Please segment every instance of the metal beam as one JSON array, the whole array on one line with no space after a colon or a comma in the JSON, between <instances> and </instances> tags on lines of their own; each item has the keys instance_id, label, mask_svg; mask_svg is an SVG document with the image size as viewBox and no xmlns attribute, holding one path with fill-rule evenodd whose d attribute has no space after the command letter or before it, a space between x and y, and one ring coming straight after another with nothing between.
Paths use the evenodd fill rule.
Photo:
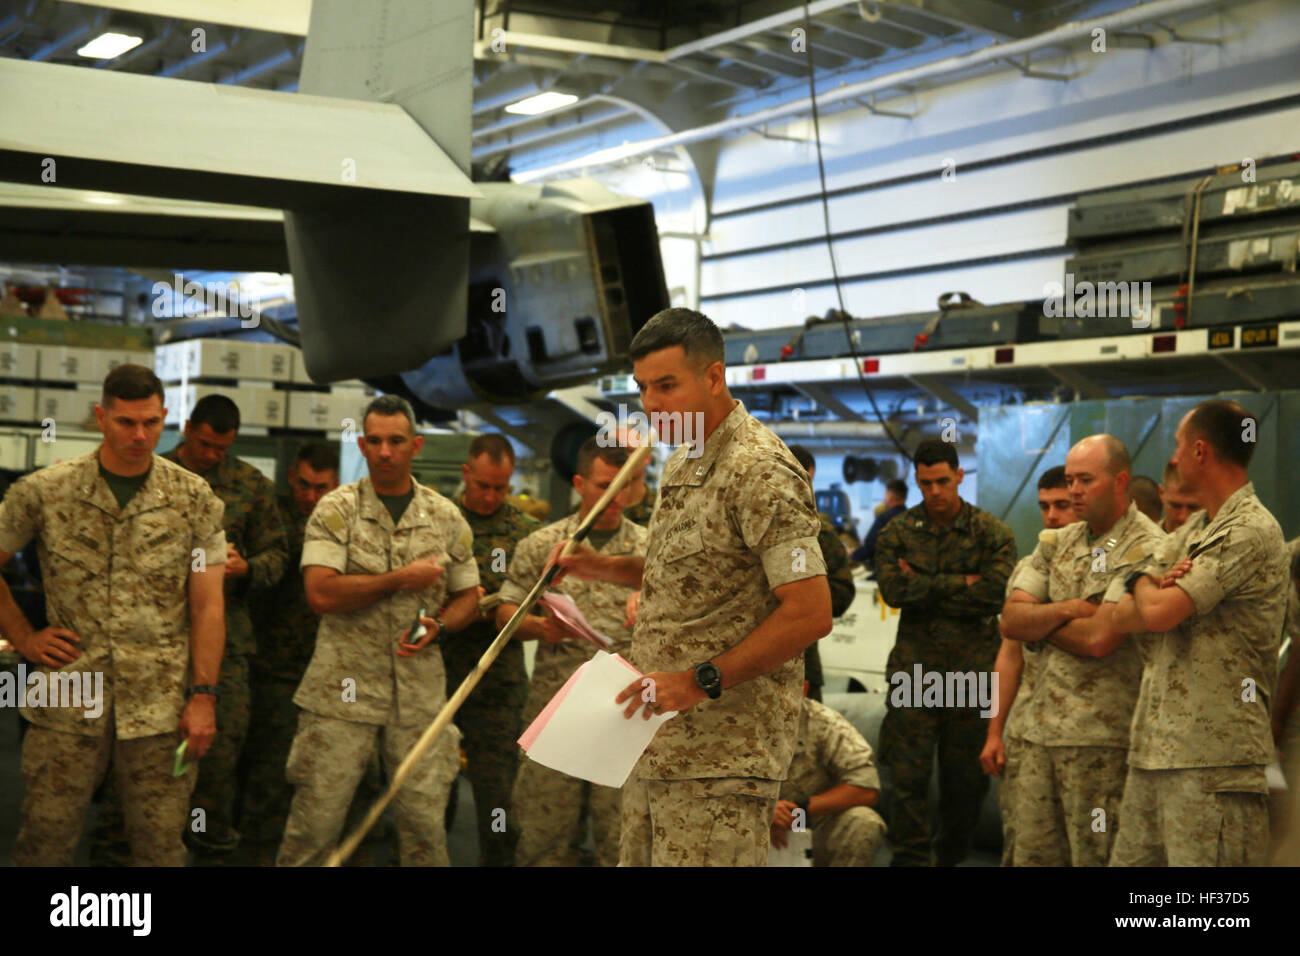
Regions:
<instances>
[{"instance_id":1,"label":"metal beam","mask_svg":"<svg viewBox=\"0 0 1300 956\"><path fill-rule=\"evenodd\" d=\"M1078 370L1051 365L1043 365L1042 367L1062 382L1072 388L1083 397L1090 399L1109 399L1113 397L1109 391L1095 383L1087 376Z\"/></svg>"},{"instance_id":2,"label":"metal beam","mask_svg":"<svg viewBox=\"0 0 1300 956\"><path fill-rule=\"evenodd\" d=\"M797 390L833 413L843 420L861 422L866 420L865 416L856 411L833 395L824 387L811 384L799 384L794 386Z\"/></svg>"},{"instance_id":3,"label":"metal beam","mask_svg":"<svg viewBox=\"0 0 1300 956\"><path fill-rule=\"evenodd\" d=\"M959 412L972 422L978 422L979 408L966 399L938 378L932 376L918 375L911 375L906 378L915 385Z\"/></svg>"},{"instance_id":4,"label":"metal beam","mask_svg":"<svg viewBox=\"0 0 1300 956\"><path fill-rule=\"evenodd\" d=\"M1268 391L1270 387L1258 366L1246 356L1226 354L1217 350L1209 354L1226 368L1244 381L1253 389L1260 392Z\"/></svg>"},{"instance_id":5,"label":"metal beam","mask_svg":"<svg viewBox=\"0 0 1300 956\"><path fill-rule=\"evenodd\" d=\"M1018 39L1030 34L1031 30L1016 20L1008 8L988 0L908 0L892 0L892 6L907 7L917 11L929 18L963 30L972 30L989 35L999 40Z\"/></svg>"}]
</instances>

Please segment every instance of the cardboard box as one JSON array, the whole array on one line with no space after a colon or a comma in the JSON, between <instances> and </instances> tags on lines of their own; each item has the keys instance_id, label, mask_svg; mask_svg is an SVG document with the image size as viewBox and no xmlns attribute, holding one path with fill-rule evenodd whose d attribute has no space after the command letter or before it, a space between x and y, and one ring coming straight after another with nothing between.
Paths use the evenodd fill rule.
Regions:
<instances>
[{"instance_id":1,"label":"cardboard box","mask_svg":"<svg viewBox=\"0 0 1300 956\"><path fill-rule=\"evenodd\" d=\"M37 379L40 346L16 342L0 343L0 377L33 381Z\"/></svg>"},{"instance_id":2,"label":"cardboard box","mask_svg":"<svg viewBox=\"0 0 1300 956\"><path fill-rule=\"evenodd\" d=\"M369 400L367 396L356 393L346 393L294 391L286 393L289 397L288 414L288 427L298 429L341 431L345 426L345 422L350 420L359 432L361 415Z\"/></svg>"},{"instance_id":3,"label":"cardboard box","mask_svg":"<svg viewBox=\"0 0 1300 956\"><path fill-rule=\"evenodd\" d=\"M102 384L103 376L98 373L100 349L79 347L55 346L39 346L39 364L38 373L40 381L69 383Z\"/></svg>"},{"instance_id":4,"label":"cardboard box","mask_svg":"<svg viewBox=\"0 0 1300 956\"><path fill-rule=\"evenodd\" d=\"M153 352L144 351L107 349L97 349L94 359L97 383L101 383L112 370L123 364L134 364L143 366L147 368L153 368L155 363Z\"/></svg>"},{"instance_id":5,"label":"cardboard box","mask_svg":"<svg viewBox=\"0 0 1300 956\"><path fill-rule=\"evenodd\" d=\"M58 427L80 430L95 430L94 406L100 401L101 390L92 388L62 389L37 389L35 418L42 423L51 418Z\"/></svg>"},{"instance_id":6,"label":"cardboard box","mask_svg":"<svg viewBox=\"0 0 1300 956\"><path fill-rule=\"evenodd\" d=\"M217 378L288 382L292 373L294 348L286 345L219 339L196 339L159 346L154 352L154 371L165 383L177 383L184 377L191 382Z\"/></svg>"},{"instance_id":7,"label":"cardboard box","mask_svg":"<svg viewBox=\"0 0 1300 956\"><path fill-rule=\"evenodd\" d=\"M33 387L17 386L0 386L0 420L30 423L35 420L37 389Z\"/></svg>"},{"instance_id":8,"label":"cardboard box","mask_svg":"<svg viewBox=\"0 0 1300 956\"><path fill-rule=\"evenodd\" d=\"M165 387L166 425L179 427L183 426L182 407L186 418L198 400L209 394L221 394L233 399L240 412L241 426L283 428L286 421L286 393L267 386L229 387L231 386L187 385L184 390L178 385Z\"/></svg>"}]
</instances>

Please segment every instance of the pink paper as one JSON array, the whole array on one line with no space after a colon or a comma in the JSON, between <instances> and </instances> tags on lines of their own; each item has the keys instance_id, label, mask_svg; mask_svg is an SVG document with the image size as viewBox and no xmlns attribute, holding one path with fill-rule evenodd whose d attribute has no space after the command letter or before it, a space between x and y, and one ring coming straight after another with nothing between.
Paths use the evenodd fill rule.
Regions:
<instances>
[{"instance_id":1,"label":"pink paper","mask_svg":"<svg viewBox=\"0 0 1300 956\"><path fill-rule=\"evenodd\" d=\"M528 751L554 712L559 706L571 688L576 682L581 672L588 664L584 663L578 667L562 687L524 732L517 742L524 750Z\"/></svg>"}]
</instances>

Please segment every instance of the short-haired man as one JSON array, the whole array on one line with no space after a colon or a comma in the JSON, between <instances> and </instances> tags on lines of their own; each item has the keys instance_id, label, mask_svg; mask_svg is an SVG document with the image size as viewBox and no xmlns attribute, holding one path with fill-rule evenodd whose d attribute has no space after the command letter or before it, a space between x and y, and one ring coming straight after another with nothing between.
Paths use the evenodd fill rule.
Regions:
<instances>
[{"instance_id":1,"label":"short-haired man","mask_svg":"<svg viewBox=\"0 0 1300 956\"><path fill-rule=\"evenodd\" d=\"M579 780L525 759L516 778L512 802L519 838L515 862L521 866L577 866L587 818L591 821L597 864L611 867L618 863L622 790ZM547 560L556 543L568 540L608 488L629 455L626 447L600 445L593 436L579 450L573 485L580 498L580 511L529 535L515 549L496 614L498 627L503 627L546 568ZM553 617L531 614L523 619L515 637L538 642L523 724L530 724L578 667L595 654L595 645L567 636ZM623 585L566 576L554 589L571 597L590 626L614 642L608 651L628 657L632 632L627 622L627 603L633 589ZM623 493L619 493L595 521L586 540L600 554L644 556L647 530L622 516Z\"/></svg>"},{"instance_id":2,"label":"short-haired man","mask_svg":"<svg viewBox=\"0 0 1300 956\"><path fill-rule=\"evenodd\" d=\"M827 582L831 592L832 617L840 617L849 609L856 595L856 589L846 547L840 539L829 516L819 511L817 515L821 526L817 536L827 574ZM809 686L805 694L814 701L821 702L821 687L824 681L818 645L815 641L805 652L805 683ZM807 448L801 445L789 445L790 451L808 474L811 485L815 477L815 458Z\"/></svg>"},{"instance_id":3,"label":"short-haired man","mask_svg":"<svg viewBox=\"0 0 1300 956\"><path fill-rule=\"evenodd\" d=\"M444 631L456 631L478 617L478 574L472 553L472 534L452 502L412 478L411 463L424 441L414 430L414 415L406 400L388 394L370 402L363 415L359 446L370 475L326 494L316 505L305 530L301 563L307 602L321 620L311 660L294 699L301 711L285 774L295 789L278 865L321 865L337 843L350 802L377 743L390 778L446 701L446 679L437 642ZM448 792L456 775L458 734L449 727L422 757L393 801L402 865L448 865L444 821ZM421 611L420 622L428 633L410 633Z\"/></svg>"},{"instance_id":4,"label":"short-haired man","mask_svg":"<svg viewBox=\"0 0 1300 956\"><path fill-rule=\"evenodd\" d=\"M1159 491L1159 487L1154 480L1144 475L1135 475L1130 479L1128 491L1130 497L1140 511L1159 526L1162 520L1162 504Z\"/></svg>"},{"instance_id":5,"label":"short-haired man","mask_svg":"<svg viewBox=\"0 0 1300 956\"><path fill-rule=\"evenodd\" d=\"M288 548L281 513L276 505L274 485L259 470L228 452L238 436L241 414L232 399L220 394L209 394L195 404L185 424L181 443L162 457L202 476L224 504L223 524L227 548L225 565L226 649L223 660L217 718L221 734L198 768L198 777L192 797L194 809L202 809L204 826L191 825L186 834L199 863L227 860L240 841L234 818L238 784L238 766L250 720L249 661L258 651L247 599L274 586L282 577L288 562Z\"/></svg>"},{"instance_id":6,"label":"short-haired man","mask_svg":"<svg viewBox=\"0 0 1300 956\"><path fill-rule=\"evenodd\" d=\"M1121 594L1126 575L1150 560L1164 544L1164 534L1127 494L1131 458L1124 444L1112 435L1098 434L1079 441L1067 455L1066 472L1074 513L1081 520L1060 530L1052 541L1041 541L1014 580L1000 625L1004 637L1025 642L1029 656L1042 654L1030 693L1016 704L1024 710L1024 744L1020 749L1015 812L1016 832L1012 865L1055 866L1105 866L1117 833L1125 822L1119 812L1124 785L1129 734L1143 666L1132 640L1104 658L1080 657L1042 640L1060 629L1066 636L1075 630L1071 623L1099 615L1092 627L1103 628L1115 605L1100 605L1104 597Z\"/></svg>"},{"instance_id":7,"label":"short-haired man","mask_svg":"<svg viewBox=\"0 0 1300 956\"><path fill-rule=\"evenodd\" d=\"M782 784L771 828L771 839L775 846L787 846L787 834L798 825L813 832L813 862L814 866L861 867L873 866L887 830L884 821L873 808L878 800L880 784L870 744L843 715L817 701L805 698L802 704L796 748L786 780Z\"/></svg>"},{"instance_id":8,"label":"short-haired man","mask_svg":"<svg viewBox=\"0 0 1300 956\"><path fill-rule=\"evenodd\" d=\"M466 774L473 790L479 848L479 866L512 866L517 836L510 801L518 766L522 712L529 688L522 643L512 642L505 647L459 709L455 721L462 734L467 763ZM473 553L485 595L496 594L507 579L508 563L519 542L539 528L541 524L507 501L516 456L508 438L490 433L474 437L462 468L464 491L456 502L473 535ZM454 693L499 633L491 617L476 616L471 625L442 643L449 693Z\"/></svg>"},{"instance_id":9,"label":"short-haired man","mask_svg":"<svg viewBox=\"0 0 1300 956\"><path fill-rule=\"evenodd\" d=\"M979 758L985 774L1000 776L998 797L1003 829L1002 866L1012 866L1015 840L1017 783L1028 721L1026 717L1028 706L1018 706L1029 699L1042 658L1041 654L1024 655L1022 642L1003 637L995 664L998 681L999 700L997 710L990 718L986 742ZM1044 532L1040 532L1040 541L1056 541L1056 531L1077 520L1074 514L1064 466L1055 466L1044 471L1037 481L1038 504ZM1031 560L1032 554L1020 559L1008 580L1005 596L1010 597L1018 576Z\"/></svg>"},{"instance_id":10,"label":"short-haired man","mask_svg":"<svg viewBox=\"0 0 1300 956\"><path fill-rule=\"evenodd\" d=\"M1160 527L1168 534L1174 534L1200 506L1195 499L1184 487L1179 477L1176 467L1171 462L1166 464L1163 474L1163 483L1158 488L1165 516Z\"/></svg>"},{"instance_id":11,"label":"short-haired man","mask_svg":"<svg viewBox=\"0 0 1300 956\"><path fill-rule=\"evenodd\" d=\"M239 830L250 862L273 862L287 822L293 792L285 778L285 769L298 720L298 709L292 700L314 652L319 619L307 602L300 565L306 525L319 500L339 486L339 456L335 446L322 442L305 443L298 449L288 473L289 493L278 496L277 505L287 534L288 566L279 583L258 595L250 605L259 636L259 650L250 665L251 718L242 767Z\"/></svg>"},{"instance_id":12,"label":"short-haired man","mask_svg":"<svg viewBox=\"0 0 1300 956\"><path fill-rule=\"evenodd\" d=\"M921 442L913 456L916 480L924 501L889 523L880 534L876 549L876 567L881 597L890 605L901 609L897 638L885 667L892 685L899 677L913 681L917 672L938 673L948 686L957 686L943 675L992 672L998 647L996 616L1017 554L1010 528L988 513L962 500L957 491L964 476L953 443L932 439ZM977 700L949 700L940 708L897 704L891 692L880 734L880 758L894 787L889 836L893 850L892 866L956 865L966 857L988 782L978 759L988 733ZM931 850L929 783L937 749L940 769L940 830ZM910 695L898 694L899 701L921 702L920 687Z\"/></svg>"},{"instance_id":13,"label":"short-haired man","mask_svg":"<svg viewBox=\"0 0 1300 956\"><path fill-rule=\"evenodd\" d=\"M783 443L730 396L725 379L725 346L719 328L702 313L675 307L654 315L636 335L628 349L644 406L667 444L683 444L690 425L695 445L678 449L665 465L645 557L600 555L585 547L558 562L571 573L642 589L633 638L632 663L646 675L617 695L627 716L676 711L660 728L624 788L620 865L765 865L777 796L793 755L802 689L802 651L831 628L830 597L817 538L818 524L808 477Z\"/></svg>"},{"instance_id":14,"label":"short-haired man","mask_svg":"<svg viewBox=\"0 0 1300 956\"><path fill-rule=\"evenodd\" d=\"M111 759L125 807L125 829L136 865L184 866L187 854L182 840L196 771L172 775L178 741L185 741L189 760L205 756L216 734L216 696L224 638L222 582L226 553L221 502L202 479L154 454L165 420L162 385L150 369L126 363L109 372L95 416L105 440L95 451L42 468L11 485L0 508L0 566L36 536L50 625L35 632L0 581L0 630L45 679L70 678L74 687L103 682L96 701L60 701L60 706L27 706L22 713L33 726L24 737L22 825L13 854L15 865L71 865L87 809Z\"/></svg>"},{"instance_id":15,"label":"short-haired man","mask_svg":"<svg viewBox=\"0 0 1300 956\"><path fill-rule=\"evenodd\" d=\"M1179 423L1173 460L1182 486L1204 507L1167 540L1164 552L1127 577L1120 597L1112 593L1107 633L1081 625L1078 634L1057 633L1051 641L1074 653L1104 656L1122 645L1125 634L1136 634L1145 665L1132 726L1120 826L1110 865L1149 866L1264 865L1268 854L1267 765L1275 756L1269 713L1289 587L1288 559L1280 527L1255 496L1247 471L1257 438L1258 420L1235 402L1216 399L1198 403Z\"/></svg>"},{"instance_id":16,"label":"short-haired man","mask_svg":"<svg viewBox=\"0 0 1300 956\"><path fill-rule=\"evenodd\" d=\"M852 553L851 560L862 563L874 575L875 548L880 533L887 524L906 511L907 485L900 479L892 479L886 483L886 491L882 509L875 518L861 546Z\"/></svg>"}]
</instances>

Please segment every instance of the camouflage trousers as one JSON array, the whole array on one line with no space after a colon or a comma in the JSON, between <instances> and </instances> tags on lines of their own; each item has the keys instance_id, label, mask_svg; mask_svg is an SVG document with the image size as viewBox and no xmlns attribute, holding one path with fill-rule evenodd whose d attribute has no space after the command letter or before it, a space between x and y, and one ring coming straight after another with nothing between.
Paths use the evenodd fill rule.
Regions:
<instances>
[{"instance_id":1,"label":"camouflage trousers","mask_svg":"<svg viewBox=\"0 0 1300 956\"><path fill-rule=\"evenodd\" d=\"M251 855L273 862L284 835L294 790L287 780L286 767L298 724L299 707L292 701L299 682L262 674L254 667L250 675L251 721L242 759L237 817L242 846L247 846ZM347 817L345 829L349 832L364 819L365 813L385 791L377 753L373 752ZM378 836L385 824L381 821L368 834L355 856L360 860L373 855Z\"/></svg>"},{"instance_id":2,"label":"camouflage trousers","mask_svg":"<svg viewBox=\"0 0 1300 956\"><path fill-rule=\"evenodd\" d=\"M1120 808L1127 768L1127 749L1118 747L1047 746L1021 740L1018 745L1019 764L1012 814L1016 826L1012 866L1106 866L1120 821Z\"/></svg>"},{"instance_id":3,"label":"camouflage trousers","mask_svg":"<svg viewBox=\"0 0 1300 956\"><path fill-rule=\"evenodd\" d=\"M480 866L509 866L513 864L517 835L510 802L520 758L517 740L522 732L522 713L528 689L527 678L519 679L512 660L499 659L480 681L455 715L455 723L461 732L467 761L465 773L472 787L476 816ZM444 653L449 697L457 689L478 660L477 654L470 660L462 655ZM521 655L518 669L523 670Z\"/></svg>"},{"instance_id":4,"label":"camouflage trousers","mask_svg":"<svg viewBox=\"0 0 1300 956\"><path fill-rule=\"evenodd\" d=\"M770 842L770 825L775 811L780 782L749 778L725 778L672 780L632 778L624 785L619 866L766 866Z\"/></svg>"},{"instance_id":5,"label":"camouflage trousers","mask_svg":"<svg viewBox=\"0 0 1300 956\"><path fill-rule=\"evenodd\" d=\"M596 784L566 775L525 759L518 772L512 798L512 810L519 837L516 853L516 866L579 866L579 852L585 837L585 818L591 821L598 866L616 866L619 859L619 843L621 824L621 790Z\"/></svg>"},{"instance_id":6,"label":"camouflage trousers","mask_svg":"<svg viewBox=\"0 0 1300 956\"><path fill-rule=\"evenodd\" d=\"M192 768L179 779L172 774L178 737L175 733L119 740L110 720L108 732L97 738L30 726L22 744L22 773L24 788L20 830L13 854L14 866L71 866L92 796L109 769L110 761L120 790L126 796L124 826L134 864L141 866L185 866L188 856L182 840L196 774Z\"/></svg>"},{"instance_id":7,"label":"camouflage trousers","mask_svg":"<svg viewBox=\"0 0 1300 956\"><path fill-rule=\"evenodd\" d=\"M250 721L249 665L247 657L236 655L222 658L219 687L220 695L216 710L218 733L210 749L198 765L198 776L192 798L192 808L203 810L204 828L190 833L189 840L196 850L227 854L238 846L239 834L235 827L235 804L238 791L238 775L239 763Z\"/></svg>"},{"instance_id":8,"label":"camouflage trousers","mask_svg":"<svg viewBox=\"0 0 1300 956\"><path fill-rule=\"evenodd\" d=\"M1003 834L1001 865L1005 867L1013 865L1014 852L1017 830L1017 823L1015 815L1017 791L1021 762L1025 741L1004 735L1004 749L1005 763L999 781L997 794Z\"/></svg>"},{"instance_id":9,"label":"camouflage trousers","mask_svg":"<svg viewBox=\"0 0 1300 956\"><path fill-rule=\"evenodd\" d=\"M1110 861L1111 866L1259 866L1267 864L1269 829L1266 782L1262 765L1161 770L1128 769L1121 811L1124 824L1117 836Z\"/></svg>"},{"instance_id":10,"label":"camouflage trousers","mask_svg":"<svg viewBox=\"0 0 1300 956\"><path fill-rule=\"evenodd\" d=\"M813 865L833 867L872 867L885 838L886 828L884 820L871 807L857 806L815 821L813 827Z\"/></svg>"},{"instance_id":11,"label":"camouflage trousers","mask_svg":"<svg viewBox=\"0 0 1300 956\"><path fill-rule=\"evenodd\" d=\"M934 840L934 862L940 866L954 866L968 855L978 815L989 785L978 759L987 736L987 721L976 708L888 708L880 733L880 763L888 772L892 788L889 827L894 866L931 866L931 841L929 786L937 749L939 768L939 831Z\"/></svg>"},{"instance_id":12,"label":"camouflage trousers","mask_svg":"<svg viewBox=\"0 0 1300 956\"><path fill-rule=\"evenodd\" d=\"M325 717L302 710L286 768L287 781L295 788L277 866L319 866L325 863L339 841L351 802L378 741L380 755L389 778L425 730L423 725L400 726L368 724ZM392 801L402 866L449 866L443 817L450 788L455 778L458 759L458 732L450 725L428 750Z\"/></svg>"}]
</instances>

